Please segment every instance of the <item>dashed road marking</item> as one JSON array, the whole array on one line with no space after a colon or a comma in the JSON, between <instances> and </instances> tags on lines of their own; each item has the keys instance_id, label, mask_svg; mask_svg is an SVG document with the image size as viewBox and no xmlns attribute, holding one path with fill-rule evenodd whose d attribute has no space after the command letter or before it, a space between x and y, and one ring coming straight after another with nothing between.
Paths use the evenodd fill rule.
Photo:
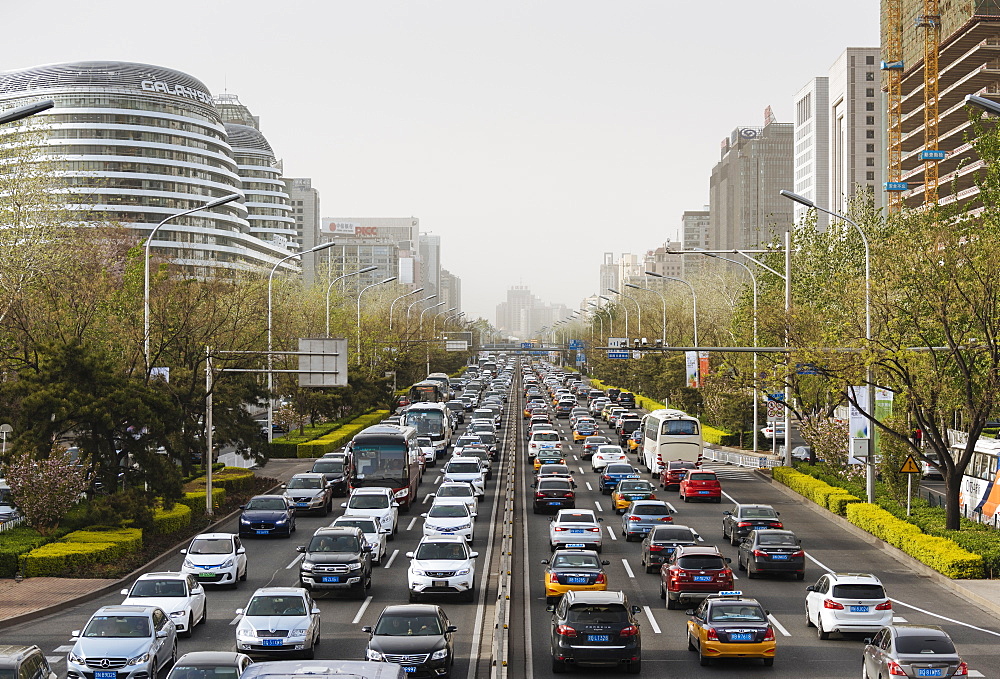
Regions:
<instances>
[{"instance_id":1,"label":"dashed road marking","mask_svg":"<svg viewBox=\"0 0 1000 679\"><path fill-rule=\"evenodd\" d=\"M292 568L303 558L304 554L299 553L285 568L290 569Z\"/></svg>"},{"instance_id":2,"label":"dashed road marking","mask_svg":"<svg viewBox=\"0 0 1000 679\"><path fill-rule=\"evenodd\" d=\"M55 648L53 652L56 653L65 653L70 651L74 647L71 645L63 645Z\"/></svg>"},{"instance_id":3,"label":"dashed road marking","mask_svg":"<svg viewBox=\"0 0 1000 679\"><path fill-rule=\"evenodd\" d=\"M423 500L423 504L426 504L431 497L432 493L427 493L424 498Z\"/></svg>"},{"instance_id":4,"label":"dashed road marking","mask_svg":"<svg viewBox=\"0 0 1000 679\"><path fill-rule=\"evenodd\" d=\"M598 511L603 511L603 509L599 501L595 501L594 503Z\"/></svg>"},{"instance_id":5,"label":"dashed road marking","mask_svg":"<svg viewBox=\"0 0 1000 679\"><path fill-rule=\"evenodd\" d=\"M407 526L405 530L410 531L414 526L416 522L417 518L418 517L413 517Z\"/></svg>"},{"instance_id":6,"label":"dashed road marking","mask_svg":"<svg viewBox=\"0 0 1000 679\"><path fill-rule=\"evenodd\" d=\"M229 624L230 625L235 625L238 623L242 616L238 615L232 619Z\"/></svg>"},{"instance_id":7,"label":"dashed road marking","mask_svg":"<svg viewBox=\"0 0 1000 679\"><path fill-rule=\"evenodd\" d=\"M582 466L577 468L579 469L579 473L584 474L585 472Z\"/></svg>"},{"instance_id":8,"label":"dashed road marking","mask_svg":"<svg viewBox=\"0 0 1000 679\"><path fill-rule=\"evenodd\" d=\"M895 624L899 624L908 623L907 619L898 616L894 616L893 619L893 623Z\"/></svg>"},{"instance_id":9,"label":"dashed road marking","mask_svg":"<svg viewBox=\"0 0 1000 679\"><path fill-rule=\"evenodd\" d=\"M590 482L585 482L585 483L587 487L588 491L593 491L593 489Z\"/></svg>"},{"instance_id":10,"label":"dashed road marking","mask_svg":"<svg viewBox=\"0 0 1000 679\"><path fill-rule=\"evenodd\" d=\"M437 485L440 483L443 477L439 475L437 478L435 478L434 484Z\"/></svg>"},{"instance_id":11,"label":"dashed road marking","mask_svg":"<svg viewBox=\"0 0 1000 679\"><path fill-rule=\"evenodd\" d=\"M45 656L46 660L48 661L50 665L55 664L63 660L65 660L65 656L61 655L59 656Z\"/></svg>"},{"instance_id":12,"label":"dashed road marking","mask_svg":"<svg viewBox=\"0 0 1000 679\"><path fill-rule=\"evenodd\" d=\"M395 549L388 560L384 566L385 569L388 569L392 564L397 555L398 555L399 551L398 549Z\"/></svg>"},{"instance_id":13,"label":"dashed road marking","mask_svg":"<svg viewBox=\"0 0 1000 679\"><path fill-rule=\"evenodd\" d=\"M777 628L782 635L787 637L792 636L777 620L773 615L769 614L767 616L769 620L775 628Z\"/></svg>"},{"instance_id":14,"label":"dashed road marking","mask_svg":"<svg viewBox=\"0 0 1000 679\"><path fill-rule=\"evenodd\" d=\"M606 526L606 528L612 540L615 541L617 540L617 536L616 536L614 531L610 526Z\"/></svg>"},{"instance_id":15,"label":"dashed road marking","mask_svg":"<svg viewBox=\"0 0 1000 679\"><path fill-rule=\"evenodd\" d=\"M649 606L644 606L643 608L646 616L655 634L659 634L662 633L657 623L654 618L651 610Z\"/></svg>"},{"instance_id":16,"label":"dashed road marking","mask_svg":"<svg viewBox=\"0 0 1000 679\"><path fill-rule=\"evenodd\" d=\"M622 561L624 567L627 573L630 578L635 578L634 572L633 572L627 559L623 558Z\"/></svg>"},{"instance_id":17,"label":"dashed road marking","mask_svg":"<svg viewBox=\"0 0 1000 679\"><path fill-rule=\"evenodd\" d=\"M373 596L367 596L365 600L360 607L359 611L355 617L352 621L352 624L357 624L361 619L366 610L373 599Z\"/></svg>"}]
</instances>

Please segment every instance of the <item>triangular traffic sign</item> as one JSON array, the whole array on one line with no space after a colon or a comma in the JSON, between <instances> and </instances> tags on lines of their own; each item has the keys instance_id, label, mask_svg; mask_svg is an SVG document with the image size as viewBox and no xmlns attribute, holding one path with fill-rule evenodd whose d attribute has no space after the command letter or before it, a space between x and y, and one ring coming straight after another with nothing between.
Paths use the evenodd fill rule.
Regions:
<instances>
[{"instance_id":1,"label":"triangular traffic sign","mask_svg":"<svg viewBox=\"0 0 1000 679\"><path fill-rule=\"evenodd\" d=\"M900 473L922 473L922 468L915 460L912 455L908 455L900 470Z\"/></svg>"}]
</instances>

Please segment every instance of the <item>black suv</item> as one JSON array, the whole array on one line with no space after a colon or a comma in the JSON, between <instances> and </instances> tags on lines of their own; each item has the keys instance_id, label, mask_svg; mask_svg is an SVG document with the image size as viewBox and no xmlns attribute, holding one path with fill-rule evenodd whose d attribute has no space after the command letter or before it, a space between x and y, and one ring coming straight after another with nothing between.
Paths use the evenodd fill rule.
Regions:
<instances>
[{"instance_id":1,"label":"black suv","mask_svg":"<svg viewBox=\"0 0 1000 679\"><path fill-rule=\"evenodd\" d=\"M568 665L587 665L613 667L624 665L630 674L638 674L641 670L641 641L639 625L634 616L641 610L638 606L629 606L625 593L612 591L579 591L569 590L557 605L547 607L553 612L550 631L550 642L552 657L552 672L557 673L565 672Z\"/></svg>"},{"instance_id":2,"label":"black suv","mask_svg":"<svg viewBox=\"0 0 1000 679\"><path fill-rule=\"evenodd\" d=\"M453 636L457 629L449 620L440 606L423 604L390 605L384 609L374 627L364 626L361 631L371 634L365 655L368 661L398 663L408 675L420 679L448 679L454 659Z\"/></svg>"},{"instance_id":3,"label":"black suv","mask_svg":"<svg viewBox=\"0 0 1000 679\"><path fill-rule=\"evenodd\" d=\"M318 529L307 545L298 546L297 551L304 554L299 566L299 577L301 586L308 590L348 591L360 598L364 598L371 585L372 573L372 561L371 550L360 528L339 526Z\"/></svg>"},{"instance_id":4,"label":"black suv","mask_svg":"<svg viewBox=\"0 0 1000 679\"><path fill-rule=\"evenodd\" d=\"M618 397L617 403L621 406L628 409L634 409L636 406L636 402L635 395L630 392L621 392Z\"/></svg>"},{"instance_id":5,"label":"black suv","mask_svg":"<svg viewBox=\"0 0 1000 679\"><path fill-rule=\"evenodd\" d=\"M314 462L310 472L323 474L334 496L346 496L348 492L347 477L348 479L350 461L345 453L329 453Z\"/></svg>"}]
</instances>

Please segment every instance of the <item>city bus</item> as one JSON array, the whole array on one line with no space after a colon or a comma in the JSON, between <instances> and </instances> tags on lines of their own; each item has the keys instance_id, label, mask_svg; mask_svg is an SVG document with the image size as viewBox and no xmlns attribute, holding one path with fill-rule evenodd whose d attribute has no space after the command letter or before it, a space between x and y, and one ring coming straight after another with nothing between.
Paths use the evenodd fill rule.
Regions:
<instances>
[{"instance_id":1,"label":"city bus","mask_svg":"<svg viewBox=\"0 0 1000 679\"><path fill-rule=\"evenodd\" d=\"M451 417L447 407L444 403L414 403L403 409L401 424L405 426L413 427L419 436L429 436L434 444L437 459L442 459L451 441L452 436Z\"/></svg>"},{"instance_id":2,"label":"city bus","mask_svg":"<svg viewBox=\"0 0 1000 679\"><path fill-rule=\"evenodd\" d=\"M433 381L438 382L441 386L443 394L446 396L445 401L451 400L452 396L451 382L449 377L446 373L438 372L428 374L426 381Z\"/></svg>"},{"instance_id":3,"label":"city bus","mask_svg":"<svg viewBox=\"0 0 1000 679\"><path fill-rule=\"evenodd\" d=\"M641 460L654 476L660 474L666 462L680 460L701 464L703 443L700 421L696 418L678 410L668 409L659 409L649 413L642 418L641 425L643 440L641 448Z\"/></svg>"},{"instance_id":4,"label":"city bus","mask_svg":"<svg viewBox=\"0 0 1000 679\"><path fill-rule=\"evenodd\" d=\"M976 442L972 457L961 480L959 499L962 515L973 520L998 526L1000 522L1000 440L982 437ZM964 452L966 444L964 440L955 443L950 447L952 456L957 458ZM925 476L932 467L924 462Z\"/></svg>"},{"instance_id":5,"label":"city bus","mask_svg":"<svg viewBox=\"0 0 1000 679\"><path fill-rule=\"evenodd\" d=\"M352 466L349 482L350 490L362 487L386 487L393 490L395 501L399 503L401 512L407 511L416 499L421 476L420 458L422 454L417 444L417 432L414 428L379 424L367 428L356 434L346 448L347 454L351 456Z\"/></svg>"},{"instance_id":6,"label":"city bus","mask_svg":"<svg viewBox=\"0 0 1000 679\"><path fill-rule=\"evenodd\" d=\"M432 403L445 402L450 399L446 399L442 386L439 382L431 380L425 380L414 384L409 389L406 400L406 405L410 404L428 402Z\"/></svg>"}]
</instances>

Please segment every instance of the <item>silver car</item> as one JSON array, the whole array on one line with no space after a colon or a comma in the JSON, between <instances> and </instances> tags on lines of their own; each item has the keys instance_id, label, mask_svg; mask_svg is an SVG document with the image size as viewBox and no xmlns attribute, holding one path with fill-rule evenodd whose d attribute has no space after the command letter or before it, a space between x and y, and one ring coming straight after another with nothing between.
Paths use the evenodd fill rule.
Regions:
<instances>
[{"instance_id":1,"label":"silver car","mask_svg":"<svg viewBox=\"0 0 1000 679\"><path fill-rule=\"evenodd\" d=\"M596 517L593 511L588 509L561 509L549 523L549 538L550 546L553 550L563 547L567 548L594 549L601 553L603 541L600 523L604 519Z\"/></svg>"},{"instance_id":2,"label":"silver car","mask_svg":"<svg viewBox=\"0 0 1000 679\"><path fill-rule=\"evenodd\" d=\"M627 541L642 540L654 527L664 525L673 525L673 512L663 501L651 500L637 500L631 502L622 516L622 534Z\"/></svg>"},{"instance_id":3,"label":"silver car","mask_svg":"<svg viewBox=\"0 0 1000 679\"><path fill-rule=\"evenodd\" d=\"M297 587L264 587L255 591L245 609L237 609L236 614L241 616L236 629L236 651L251 655L280 655L301 654L308 658L313 658L315 646L320 641L320 610L313 601L308 591Z\"/></svg>"},{"instance_id":4,"label":"silver car","mask_svg":"<svg viewBox=\"0 0 1000 679\"><path fill-rule=\"evenodd\" d=\"M67 679L144 679L157 676L162 669L173 664L177 656L177 638L175 625L161 608L150 606L103 606L91 616L83 630L74 630L72 634L74 645L67 655Z\"/></svg>"},{"instance_id":5,"label":"silver car","mask_svg":"<svg viewBox=\"0 0 1000 679\"><path fill-rule=\"evenodd\" d=\"M955 676L968 676L967 664L959 656L949 635L940 626L926 625L894 625L885 627L872 638L867 639L863 654L862 679L893 676L949 678Z\"/></svg>"}]
</instances>

